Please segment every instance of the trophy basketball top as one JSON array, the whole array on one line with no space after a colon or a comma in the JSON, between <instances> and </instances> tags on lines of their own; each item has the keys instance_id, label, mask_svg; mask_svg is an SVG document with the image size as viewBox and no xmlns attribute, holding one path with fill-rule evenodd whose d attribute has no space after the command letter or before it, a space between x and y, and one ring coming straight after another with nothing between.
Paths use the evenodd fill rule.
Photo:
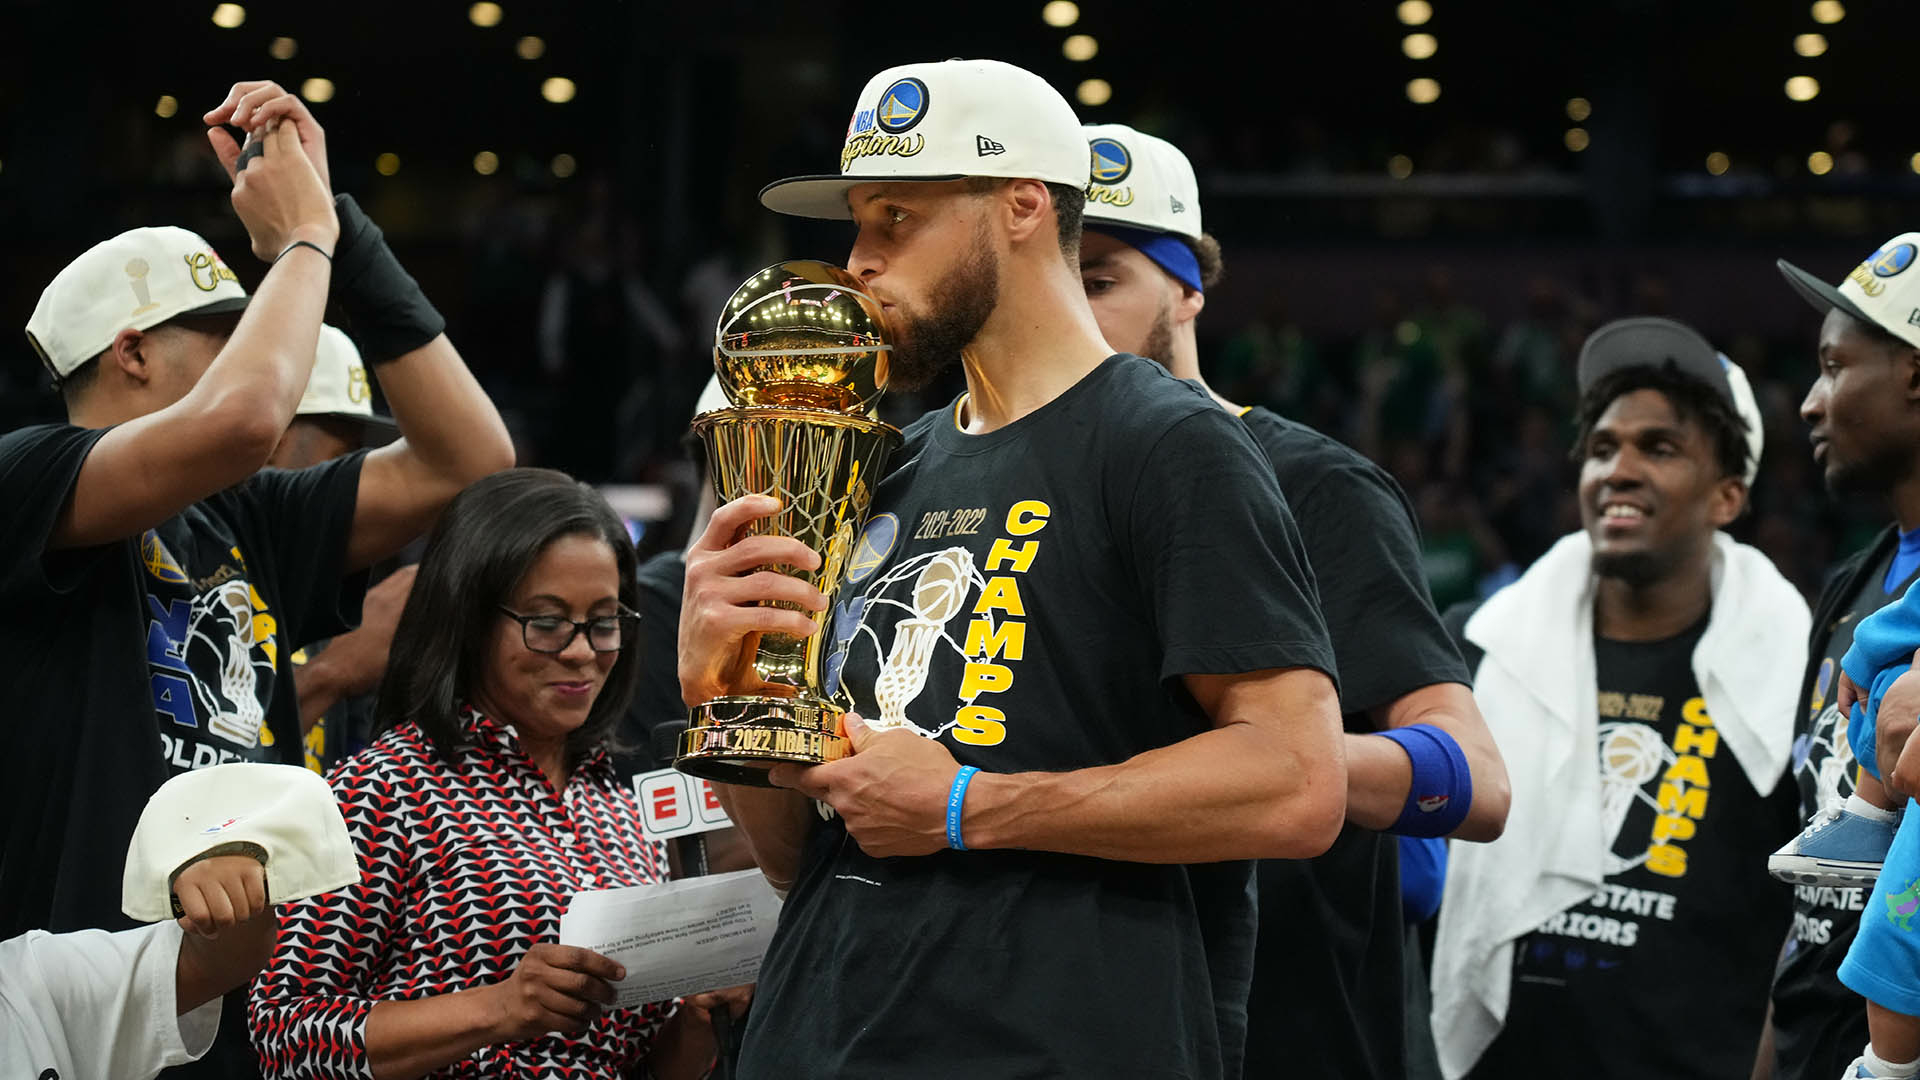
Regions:
<instances>
[{"instance_id":1,"label":"trophy basketball top","mask_svg":"<svg viewBox=\"0 0 1920 1080\"><path fill-rule=\"evenodd\" d=\"M791 259L765 268L742 283L725 305L717 325L714 363L722 388L734 406L818 408L844 413L867 414L885 389L888 376L888 337L881 307L848 272L827 262Z\"/></svg>"}]
</instances>

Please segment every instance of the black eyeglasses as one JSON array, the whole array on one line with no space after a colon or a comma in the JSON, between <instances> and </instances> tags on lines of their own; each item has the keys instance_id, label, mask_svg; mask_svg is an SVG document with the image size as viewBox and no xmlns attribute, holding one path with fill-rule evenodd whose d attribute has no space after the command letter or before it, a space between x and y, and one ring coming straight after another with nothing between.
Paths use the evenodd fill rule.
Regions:
<instances>
[{"instance_id":1,"label":"black eyeglasses","mask_svg":"<svg viewBox=\"0 0 1920 1080\"><path fill-rule=\"evenodd\" d=\"M556 655L568 648L576 636L584 632L593 651L600 653L618 652L624 647L625 625L640 618L639 614L623 607L618 614L577 621L554 615L523 615L501 605L498 611L520 624L523 634L523 642L530 651Z\"/></svg>"}]
</instances>

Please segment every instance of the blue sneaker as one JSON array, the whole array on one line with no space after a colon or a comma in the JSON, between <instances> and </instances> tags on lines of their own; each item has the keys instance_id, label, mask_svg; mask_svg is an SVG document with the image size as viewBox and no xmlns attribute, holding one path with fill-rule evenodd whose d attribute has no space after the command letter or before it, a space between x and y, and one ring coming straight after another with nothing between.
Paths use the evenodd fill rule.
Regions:
<instances>
[{"instance_id":1,"label":"blue sneaker","mask_svg":"<svg viewBox=\"0 0 1920 1080\"><path fill-rule=\"evenodd\" d=\"M1838 887L1869 886L1878 878L1899 822L1882 822L1842 809L1822 810L1801 833L1769 857L1768 870L1775 878L1795 884Z\"/></svg>"}]
</instances>

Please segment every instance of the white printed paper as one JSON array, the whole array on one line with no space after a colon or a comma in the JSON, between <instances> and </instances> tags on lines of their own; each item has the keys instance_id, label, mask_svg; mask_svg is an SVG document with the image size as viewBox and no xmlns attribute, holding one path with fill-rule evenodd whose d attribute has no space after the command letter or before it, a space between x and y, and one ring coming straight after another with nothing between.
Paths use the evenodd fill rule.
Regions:
<instances>
[{"instance_id":1,"label":"white printed paper","mask_svg":"<svg viewBox=\"0 0 1920 1080\"><path fill-rule=\"evenodd\" d=\"M691 878L659 884L577 893L560 923L560 943L585 948L611 958L626 968L627 978L615 984L618 1006L624 1008L754 982L779 915L780 901L757 868L725 874Z\"/></svg>"}]
</instances>

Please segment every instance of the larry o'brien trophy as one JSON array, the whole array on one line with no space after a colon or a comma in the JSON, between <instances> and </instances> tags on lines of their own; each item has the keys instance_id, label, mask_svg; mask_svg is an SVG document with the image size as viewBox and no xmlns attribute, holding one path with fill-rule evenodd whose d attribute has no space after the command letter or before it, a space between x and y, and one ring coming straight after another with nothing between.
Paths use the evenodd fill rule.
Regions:
<instances>
[{"instance_id":1,"label":"larry o'brien trophy","mask_svg":"<svg viewBox=\"0 0 1920 1080\"><path fill-rule=\"evenodd\" d=\"M759 641L755 666L763 681L794 687L794 696L727 696L694 706L674 764L682 772L720 782L770 787L766 771L779 762L817 764L840 759L851 747L839 730L841 711L821 688L832 603L843 581L848 557L869 516L874 486L902 433L869 415L887 382L890 349L880 306L847 271L820 261L794 260L770 266L745 281L725 305L716 328L715 368L732 407L700 414L691 429L703 442L715 492L722 503L751 494L771 494L783 503L780 513L754 524L755 534L793 536L821 555L821 569L811 574L779 568L809 581L829 598L829 610L811 614L817 630L808 638L766 633Z\"/></svg>"}]
</instances>

